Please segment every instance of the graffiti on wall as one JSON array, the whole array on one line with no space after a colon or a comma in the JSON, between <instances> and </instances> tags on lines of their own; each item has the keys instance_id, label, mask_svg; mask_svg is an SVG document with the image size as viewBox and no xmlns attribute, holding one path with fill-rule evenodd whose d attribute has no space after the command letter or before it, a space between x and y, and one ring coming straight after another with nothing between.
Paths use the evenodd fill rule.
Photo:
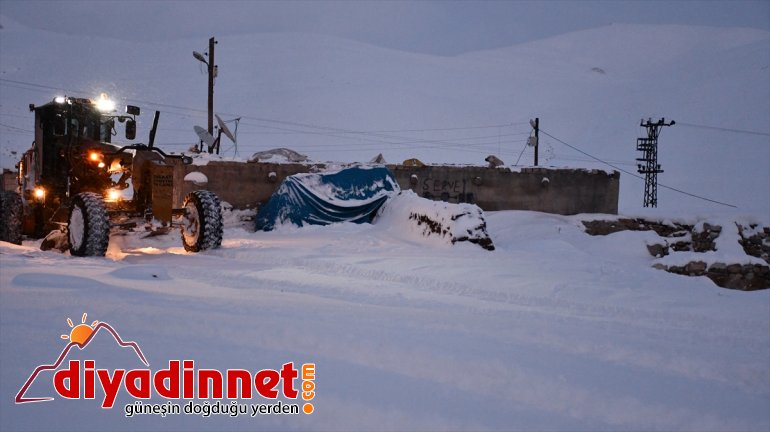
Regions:
<instances>
[{"instance_id":1,"label":"graffiti on wall","mask_svg":"<svg viewBox=\"0 0 770 432\"><path fill-rule=\"evenodd\" d=\"M475 203L475 197L473 192L469 191L470 182L465 179L436 178L428 177L421 180L419 186L419 191L422 196L429 199L438 200L455 203Z\"/></svg>"}]
</instances>

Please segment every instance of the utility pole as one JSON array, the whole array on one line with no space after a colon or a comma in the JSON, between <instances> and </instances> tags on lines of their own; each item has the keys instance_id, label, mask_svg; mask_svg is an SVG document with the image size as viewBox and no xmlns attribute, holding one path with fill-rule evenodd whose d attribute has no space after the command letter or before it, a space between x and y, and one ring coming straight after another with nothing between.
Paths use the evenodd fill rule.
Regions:
<instances>
[{"instance_id":1,"label":"utility pole","mask_svg":"<svg viewBox=\"0 0 770 432\"><path fill-rule=\"evenodd\" d=\"M213 136L213 105L214 81L218 72L218 68L215 62L214 52L217 42L213 36L209 40L209 48L208 53L202 54L196 51L193 51L194 58L207 65L208 77L208 100L207 104L208 112L208 121L207 128L209 136ZM209 153L213 153L213 148L209 148ZM208 61L206 58L208 55Z\"/></svg>"},{"instance_id":2,"label":"utility pole","mask_svg":"<svg viewBox=\"0 0 770 432\"><path fill-rule=\"evenodd\" d=\"M649 119L645 122L643 118L640 123L640 127L645 127L647 131L647 138L637 138L637 151L642 152L642 157L635 159L639 162L638 167L638 173L645 175L645 186L643 203L644 207L657 207L657 174L664 172L658 162L657 156L658 138L662 127L667 127L676 124L673 120L666 124L665 118L661 118L658 122L654 123Z\"/></svg>"},{"instance_id":3,"label":"utility pole","mask_svg":"<svg viewBox=\"0 0 770 432\"><path fill-rule=\"evenodd\" d=\"M215 63L215 46L217 42L213 36L209 40L209 60L207 65L208 69L208 133L213 136L213 105L214 85L214 81L217 71L217 67Z\"/></svg>"},{"instance_id":4,"label":"utility pole","mask_svg":"<svg viewBox=\"0 0 770 432\"><path fill-rule=\"evenodd\" d=\"M534 131L534 137L530 137L528 140L528 144L534 147L534 166L538 166L539 134L539 118L535 118L534 120L530 120L530 124Z\"/></svg>"}]
</instances>

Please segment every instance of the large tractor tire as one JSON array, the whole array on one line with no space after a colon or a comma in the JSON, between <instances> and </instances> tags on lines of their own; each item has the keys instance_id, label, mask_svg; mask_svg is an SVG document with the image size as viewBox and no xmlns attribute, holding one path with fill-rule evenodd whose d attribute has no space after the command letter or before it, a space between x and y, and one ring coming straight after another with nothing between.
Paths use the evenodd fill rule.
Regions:
<instances>
[{"instance_id":1,"label":"large tractor tire","mask_svg":"<svg viewBox=\"0 0 770 432\"><path fill-rule=\"evenodd\" d=\"M95 193L85 192L76 195L72 202L69 215L68 234L70 246L70 253L75 256L105 256L108 247L110 226L107 211L102 197Z\"/></svg>"},{"instance_id":2,"label":"large tractor tire","mask_svg":"<svg viewBox=\"0 0 770 432\"><path fill-rule=\"evenodd\" d=\"M18 193L10 191L0 191L0 241L8 242L16 244L21 244L22 236L22 230L23 208L21 197Z\"/></svg>"},{"instance_id":3,"label":"large tractor tire","mask_svg":"<svg viewBox=\"0 0 770 432\"><path fill-rule=\"evenodd\" d=\"M223 230L223 222L220 201L215 193L204 190L190 192L186 197L184 203L185 217L182 229L182 239L185 250L191 252L197 252L217 248L222 244Z\"/></svg>"}]
</instances>

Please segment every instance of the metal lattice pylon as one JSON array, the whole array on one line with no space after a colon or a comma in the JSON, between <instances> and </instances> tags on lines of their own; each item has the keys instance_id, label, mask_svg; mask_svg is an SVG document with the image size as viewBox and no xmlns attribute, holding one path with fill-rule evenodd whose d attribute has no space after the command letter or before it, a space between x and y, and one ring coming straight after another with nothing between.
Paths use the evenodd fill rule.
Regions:
<instances>
[{"instance_id":1,"label":"metal lattice pylon","mask_svg":"<svg viewBox=\"0 0 770 432\"><path fill-rule=\"evenodd\" d=\"M654 124L649 118L646 122L643 119L639 125L647 129L647 138L637 138L637 151L642 152L642 157L636 159L638 162L638 173L645 175L644 207L657 207L657 174L663 172L661 166L658 162L657 150L658 144L658 137L663 126L670 126L676 124L673 120L666 125L664 117Z\"/></svg>"}]
</instances>

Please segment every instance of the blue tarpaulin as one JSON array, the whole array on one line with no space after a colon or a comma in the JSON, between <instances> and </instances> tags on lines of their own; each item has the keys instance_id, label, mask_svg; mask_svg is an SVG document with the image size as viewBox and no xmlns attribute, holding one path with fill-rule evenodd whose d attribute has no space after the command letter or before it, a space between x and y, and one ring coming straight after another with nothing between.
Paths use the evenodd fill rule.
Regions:
<instances>
[{"instance_id":1,"label":"blue tarpaulin","mask_svg":"<svg viewBox=\"0 0 770 432\"><path fill-rule=\"evenodd\" d=\"M388 198L401 190L390 171L385 167L379 167L354 167L331 173L312 173L298 174L287 177L274 193L268 202L259 208L256 218L256 230L271 231L276 225L291 223L298 226L309 225L324 225L340 222L350 222L359 223L370 222L378 209Z\"/></svg>"}]
</instances>

